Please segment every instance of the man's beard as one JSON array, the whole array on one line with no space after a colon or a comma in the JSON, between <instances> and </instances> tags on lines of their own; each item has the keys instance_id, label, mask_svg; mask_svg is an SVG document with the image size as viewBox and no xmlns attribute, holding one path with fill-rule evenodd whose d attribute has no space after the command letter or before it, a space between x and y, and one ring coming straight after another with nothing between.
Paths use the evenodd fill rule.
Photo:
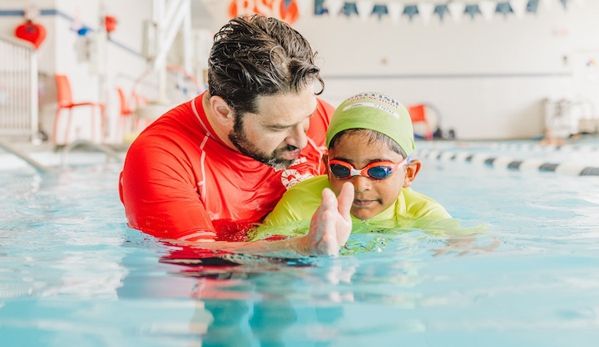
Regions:
<instances>
[{"instance_id":1,"label":"man's beard","mask_svg":"<svg viewBox=\"0 0 599 347\"><path fill-rule=\"evenodd\" d=\"M265 154L257 149L255 145L247 139L246 133L243 130L243 121L237 117L233 130L228 136L233 145L243 154L256 160L272 167L277 170L284 169L290 166L296 160L290 160L279 158L283 153L293 151L298 149L296 146L288 145L283 148L278 148L269 155Z\"/></svg>"}]
</instances>

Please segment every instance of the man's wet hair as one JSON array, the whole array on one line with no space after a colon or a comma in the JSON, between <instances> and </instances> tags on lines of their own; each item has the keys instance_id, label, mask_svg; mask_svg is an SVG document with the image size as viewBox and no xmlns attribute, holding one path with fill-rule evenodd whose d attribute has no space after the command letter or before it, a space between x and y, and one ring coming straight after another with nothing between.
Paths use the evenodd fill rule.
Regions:
<instances>
[{"instance_id":1,"label":"man's wet hair","mask_svg":"<svg viewBox=\"0 0 599 347\"><path fill-rule=\"evenodd\" d=\"M214 35L214 42L209 56L208 85L210 95L222 97L239 117L245 113L257 113L256 99L260 96L271 96L279 93L298 92L308 88L314 88L313 84L318 81L321 87L315 94L320 95L324 89L324 82L321 77L319 67L315 65L316 52L313 52L309 43L301 34L279 19L257 15L233 18Z\"/></svg>"}]
</instances>

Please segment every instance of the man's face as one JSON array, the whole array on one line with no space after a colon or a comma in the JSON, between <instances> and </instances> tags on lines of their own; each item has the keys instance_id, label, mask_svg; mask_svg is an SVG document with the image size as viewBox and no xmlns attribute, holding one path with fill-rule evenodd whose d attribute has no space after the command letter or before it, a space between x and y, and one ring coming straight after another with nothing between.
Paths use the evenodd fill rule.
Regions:
<instances>
[{"instance_id":1,"label":"man's face","mask_svg":"<svg viewBox=\"0 0 599 347\"><path fill-rule=\"evenodd\" d=\"M233 129L229 134L229 139L239 151L248 156L276 169L282 169L290 166L299 155L302 148L307 145L307 138L306 134L309 124L309 118L315 111L317 102L313 90L306 87L303 91L296 93L279 94L270 96L262 96L257 99L258 107L258 113L247 113L237 118Z\"/></svg>"}]
</instances>

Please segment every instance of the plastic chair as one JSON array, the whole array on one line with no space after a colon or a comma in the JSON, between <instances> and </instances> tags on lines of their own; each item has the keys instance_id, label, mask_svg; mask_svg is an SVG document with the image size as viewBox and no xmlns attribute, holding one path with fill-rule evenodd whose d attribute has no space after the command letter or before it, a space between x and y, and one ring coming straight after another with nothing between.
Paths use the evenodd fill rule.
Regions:
<instances>
[{"instance_id":1,"label":"plastic chair","mask_svg":"<svg viewBox=\"0 0 599 347\"><path fill-rule=\"evenodd\" d=\"M125 136L131 129L132 127L136 127L135 120L131 125L131 118L133 117L134 113L130 107L129 102L122 88L117 87L117 91L119 98L120 109L119 120L120 132L121 136Z\"/></svg>"},{"instance_id":2,"label":"plastic chair","mask_svg":"<svg viewBox=\"0 0 599 347\"><path fill-rule=\"evenodd\" d=\"M142 107L148 103L147 99L134 91L131 94L130 99L126 96L122 88L117 87L117 92L119 97L120 109L119 122L120 134L125 142L130 142L154 120L144 119L139 117L135 111L140 107ZM132 103L134 106L130 107Z\"/></svg>"},{"instance_id":3,"label":"plastic chair","mask_svg":"<svg viewBox=\"0 0 599 347\"><path fill-rule=\"evenodd\" d=\"M87 101L83 102L73 102L71 85L69 79L66 75L59 74L55 74L55 78L57 89L57 97L58 105L55 118L54 129L52 136L52 142L56 144L56 138L58 130L59 118L63 110L69 110L67 125L63 144L67 144L69 130L71 126L72 110L78 107L91 107L92 111L92 117L91 121L92 125L92 136L95 140L95 112L96 108L100 109L101 132L102 140L105 135L105 107L103 103Z\"/></svg>"},{"instance_id":4,"label":"plastic chair","mask_svg":"<svg viewBox=\"0 0 599 347\"><path fill-rule=\"evenodd\" d=\"M408 106L408 110L413 124L416 129L417 124L424 124L424 133L420 134L416 130L414 131L415 135L421 135L425 139L429 140L433 138L433 132L430 124L426 116L427 112L427 108L425 104L419 104L415 105Z\"/></svg>"},{"instance_id":5,"label":"plastic chair","mask_svg":"<svg viewBox=\"0 0 599 347\"><path fill-rule=\"evenodd\" d=\"M153 122L153 119L143 119L139 117L135 116L134 130L140 132L146 128L147 126ZM132 95L133 100L135 103L135 107L136 109L140 107L142 107L148 104L148 101L146 97L135 92L133 92Z\"/></svg>"}]
</instances>

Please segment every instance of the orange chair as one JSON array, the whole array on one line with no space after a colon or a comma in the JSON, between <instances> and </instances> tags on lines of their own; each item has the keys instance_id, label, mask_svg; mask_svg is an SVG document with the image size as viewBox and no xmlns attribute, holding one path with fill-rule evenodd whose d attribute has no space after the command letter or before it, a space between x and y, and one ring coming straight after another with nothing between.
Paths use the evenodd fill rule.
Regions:
<instances>
[{"instance_id":1,"label":"orange chair","mask_svg":"<svg viewBox=\"0 0 599 347\"><path fill-rule=\"evenodd\" d=\"M135 122L132 125L130 120L133 116L134 112L130 107L129 102L122 88L117 87L117 91L119 98L120 109L119 120L120 132L121 136L126 135L130 131L132 127L136 127Z\"/></svg>"},{"instance_id":2,"label":"orange chair","mask_svg":"<svg viewBox=\"0 0 599 347\"><path fill-rule=\"evenodd\" d=\"M140 132L146 128L144 127L146 127L154 121L150 119L142 119L138 117L134 118L136 119L134 123L134 130L138 132ZM135 101L135 105L136 109L140 107L142 107L148 104L148 101L146 97L135 92L133 92L132 95L133 101Z\"/></svg>"},{"instance_id":3,"label":"orange chair","mask_svg":"<svg viewBox=\"0 0 599 347\"><path fill-rule=\"evenodd\" d=\"M63 110L68 110L69 112L68 116L67 127L65 131L64 144L67 144L69 130L71 126L72 110L75 108L85 106L92 108L92 135L95 139L95 109L99 107L100 111L101 131L102 141L105 135L105 108L104 104L97 102L73 102L72 95L72 91L69 79L66 75L59 74L55 74L55 78L57 89L57 93L58 105L55 118L53 135L52 136L52 141L55 145L58 128L59 118Z\"/></svg>"},{"instance_id":4,"label":"orange chair","mask_svg":"<svg viewBox=\"0 0 599 347\"><path fill-rule=\"evenodd\" d=\"M418 104L416 105L412 105L408 107L408 109L412 122L412 124L416 126L417 123L424 123L424 127L425 131L424 134L419 134L416 130L415 133L417 135L421 135L425 139L429 140L433 138L433 133L429 122L426 116L426 105L422 104Z\"/></svg>"},{"instance_id":5,"label":"orange chair","mask_svg":"<svg viewBox=\"0 0 599 347\"><path fill-rule=\"evenodd\" d=\"M147 104L148 102L147 98L135 92L132 93L133 98L136 103L136 107L143 106Z\"/></svg>"}]
</instances>

